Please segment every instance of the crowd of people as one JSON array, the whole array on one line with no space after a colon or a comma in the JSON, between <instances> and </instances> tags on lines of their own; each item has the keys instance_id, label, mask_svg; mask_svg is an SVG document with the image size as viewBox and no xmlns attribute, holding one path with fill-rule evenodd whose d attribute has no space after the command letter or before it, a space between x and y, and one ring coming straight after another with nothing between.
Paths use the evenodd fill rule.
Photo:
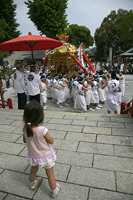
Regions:
<instances>
[{"instance_id":1,"label":"crowd of people","mask_svg":"<svg viewBox=\"0 0 133 200\"><path fill-rule=\"evenodd\" d=\"M21 72L22 65L18 62L16 65L16 71L13 76L14 88L17 94L18 98L18 109L24 109L27 102L27 94L30 101L35 99L37 102L42 103L44 111L47 109L47 99L52 100L60 109L64 106L69 106L69 101L73 102L73 106L74 110L80 109L85 112L88 110L93 112L96 108L98 110L102 108L105 102L105 107L109 113L112 111L117 114L117 105L121 103L125 90L125 78L123 74L123 69L121 64L118 78L116 75L116 71L114 70L109 71L102 67L95 66L96 72L94 73L90 70L87 76L83 71L79 73L75 73L71 78L68 78L66 73L56 74L51 77L49 72L47 70L43 73L38 71L38 73L35 65L30 66L30 70L26 72L25 77ZM111 102L110 102L106 99L111 99ZM111 104L112 101L113 107Z\"/></svg>"},{"instance_id":2,"label":"crowd of people","mask_svg":"<svg viewBox=\"0 0 133 200\"><path fill-rule=\"evenodd\" d=\"M118 75L120 71L122 71L123 73L124 74L133 74L133 63L132 61L128 62L130 61L126 62L120 61L121 62L115 61L111 62L112 63L108 62L94 62L92 63L96 70L97 71L101 69L99 68L104 68L108 71L115 71Z\"/></svg>"}]
</instances>

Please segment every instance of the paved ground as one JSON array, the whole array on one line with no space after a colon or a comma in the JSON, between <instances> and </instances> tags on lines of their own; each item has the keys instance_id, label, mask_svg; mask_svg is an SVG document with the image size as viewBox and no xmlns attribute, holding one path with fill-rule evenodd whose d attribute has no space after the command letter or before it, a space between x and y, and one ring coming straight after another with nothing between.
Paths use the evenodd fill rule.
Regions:
<instances>
[{"instance_id":1,"label":"paved ground","mask_svg":"<svg viewBox=\"0 0 133 200\"><path fill-rule=\"evenodd\" d=\"M62 189L59 195L56 199L63 200L75 200L79 199L86 200L133 200L133 119L128 115L107 115L105 108L94 112L83 113L79 111L75 113L72 112L73 107L67 108L66 107L59 109L53 102L49 101L47 110L45 112L45 117L44 124L49 130L54 139L53 148L54 146L57 156L57 160L54 171L56 179L60 184ZM39 170L38 176L42 176L43 179L40 185L35 191L31 191L29 188L28 176L30 167L27 162L27 151L26 146L22 141L22 132L21 130L23 125L22 120L23 111L20 111L14 108L13 110L5 109L0 108L0 200L22 200L26 199L37 200L44 200L52 199L49 197L50 191L46 175L44 170ZM130 75L126 89L125 99L130 100L133 93L133 79ZM6 98L11 97L14 105L17 105L14 91L10 88L5 95Z\"/></svg>"}]
</instances>

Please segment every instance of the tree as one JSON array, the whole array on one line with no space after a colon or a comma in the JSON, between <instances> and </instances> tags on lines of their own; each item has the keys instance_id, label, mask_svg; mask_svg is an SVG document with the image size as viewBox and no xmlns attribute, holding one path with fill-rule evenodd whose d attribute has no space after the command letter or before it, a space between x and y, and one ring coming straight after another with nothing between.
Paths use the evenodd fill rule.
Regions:
<instances>
[{"instance_id":1,"label":"tree","mask_svg":"<svg viewBox=\"0 0 133 200\"><path fill-rule=\"evenodd\" d=\"M122 50L126 50L130 48L133 43L133 12L131 9L124 18L121 23L117 25L116 29L119 36L119 40L118 41Z\"/></svg>"},{"instance_id":2,"label":"tree","mask_svg":"<svg viewBox=\"0 0 133 200\"><path fill-rule=\"evenodd\" d=\"M103 19L103 22L102 22L100 27L96 29L94 37L96 46L97 48L97 59L104 58L102 59L106 59L108 57L109 51L109 47L113 47L113 53L114 55L117 49L118 51L119 46L121 45L120 40L119 41L120 36L117 30L117 26L121 24L123 20L126 16L128 12L128 11L121 9L119 9L116 14L116 11L111 11L111 12L108 16Z\"/></svg>"},{"instance_id":3,"label":"tree","mask_svg":"<svg viewBox=\"0 0 133 200\"><path fill-rule=\"evenodd\" d=\"M27 0L25 3L29 9L27 15L28 13L29 17L34 24L40 32L41 35L45 34L47 37L56 38L56 34L60 34L63 33L65 28L67 27L68 23L67 23L65 11L67 7L67 1L69 0L36 0L30 1L32 0Z\"/></svg>"},{"instance_id":4,"label":"tree","mask_svg":"<svg viewBox=\"0 0 133 200\"><path fill-rule=\"evenodd\" d=\"M0 18L0 43L1 43L5 41L6 41L6 39L8 36L9 29L9 25L7 24L5 20L1 20ZM9 52L0 50L0 59L1 59L8 56L9 54ZM0 64L2 64L1 62Z\"/></svg>"},{"instance_id":5,"label":"tree","mask_svg":"<svg viewBox=\"0 0 133 200\"><path fill-rule=\"evenodd\" d=\"M20 35L20 31L17 30L17 28L19 25L20 24L16 23L16 19L15 18L16 14L15 12L17 5L13 3L13 0L1 0L0 13L0 27L2 31L2 26L4 25L3 29L3 33L4 33L3 37L0 37L0 43L1 43L8 40L12 39L19 36Z\"/></svg>"},{"instance_id":6,"label":"tree","mask_svg":"<svg viewBox=\"0 0 133 200\"><path fill-rule=\"evenodd\" d=\"M93 45L93 40L94 42L92 35L91 37L90 31L87 27L83 26L80 26L76 24L73 24L69 25L69 27L65 29L65 31L69 37L68 38L69 43L70 43L76 46L76 47L80 47L79 46L82 42L85 46L85 47L89 48L88 47Z\"/></svg>"},{"instance_id":7,"label":"tree","mask_svg":"<svg viewBox=\"0 0 133 200\"><path fill-rule=\"evenodd\" d=\"M13 3L13 0L1 0L0 11L0 43L2 43L6 41L14 38L19 36L20 35L20 31L17 30L17 28L19 25L20 24L16 23L16 19L15 18L16 14L15 12L16 8L16 4ZM0 58L7 57L5 56L9 55L9 52L1 51L0 52Z\"/></svg>"}]
</instances>

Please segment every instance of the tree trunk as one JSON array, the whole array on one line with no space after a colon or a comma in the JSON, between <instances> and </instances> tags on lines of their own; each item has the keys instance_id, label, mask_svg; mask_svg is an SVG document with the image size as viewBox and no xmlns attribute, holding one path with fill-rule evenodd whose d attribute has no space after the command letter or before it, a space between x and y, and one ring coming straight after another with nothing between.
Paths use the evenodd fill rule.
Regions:
<instances>
[{"instance_id":1,"label":"tree trunk","mask_svg":"<svg viewBox=\"0 0 133 200\"><path fill-rule=\"evenodd\" d=\"M0 58L0 66L3 66L3 58Z\"/></svg>"}]
</instances>

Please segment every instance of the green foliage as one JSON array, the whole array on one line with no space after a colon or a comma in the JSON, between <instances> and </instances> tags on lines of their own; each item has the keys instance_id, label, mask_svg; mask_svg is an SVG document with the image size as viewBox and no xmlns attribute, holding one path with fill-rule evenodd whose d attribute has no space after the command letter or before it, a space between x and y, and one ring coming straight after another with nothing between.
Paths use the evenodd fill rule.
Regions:
<instances>
[{"instance_id":1,"label":"green foliage","mask_svg":"<svg viewBox=\"0 0 133 200\"><path fill-rule=\"evenodd\" d=\"M67 7L67 1L69 0L36 0L30 1L32 0L27 0L25 3L29 9L27 14L28 14L30 19L41 33L41 35L45 34L48 37L52 38L56 38L56 34L58 34L63 33L65 28L67 27L68 23L67 23L65 11Z\"/></svg>"},{"instance_id":2,"label":"green foliage","mask_svg":"<svg viewBox=\"0 0 133 200\"><path fill-rule=\"evenodd\" d=\"M4 58L10 55L10 52L8 51L4 51L0 50L0 59Z\"/></svg>"},{"instance_id":3,"label":"green foliage","mask_svg":"<svg viewBox=\"0 0 133 200\"><path fill-rule=\"evenodd\" d=\"M20 25L17 23L16 24L16 20L15 18L16 14L15 12L16 8L16 4L13 3L13 0L1 0L0 11L0 43L1 43L14 38L19 36L20 35L20 31L17 31L17 27Z\"/></svg>"},{"instance_id":4,"label":"green foliage","mask_svg":"<svg viewBox=\"0 0 133 200\"><path fill-rule=\"evenodd\" d=\"M0 72L0 76L5 76L6 72L8 76L10 76L17 70L15 69L16 70L11 69L11 70Z\"/></svg>"},{"instance_id":5,"label":"green foliage","mask_svg":"<svg viewBox=\"0 0 133 200\"><path fill-rule=\"evenodd\" d=\"M92 47L94 48L88 49L86 50L85 53L88 57L90 59L91 59L92 62L96 60L95 59L96 47Z\"/></svg>"},{"instance_id":6,"label":"green foliage","mask_svg":"<svg viewBox=\"0 0 133 200\"><path fill-rule=\"evenodd\" d=\"M79 46L82 42L84 46L85 45L86 49L87 48L90 46L92 46L94 41L92 35L91 37L90 31L87 27L83 26L80 26L76 24L72 24L70 25L69 26L69 27L65 29L65 31L69 37L68 39L69 43L70 43L76 46L76 47L80 47Z\"/></svg>"},{"instance_id":7,"label":"green foliage","mask_svg":"<svg viewBox=\"0 0 133 200\"><path fill-rule=\"evenodd\" d=\"M120 45L121 43L121 48L122 50L126 50L130 48L133 43L133 12L131 9L124 18L121 23L117 25L116 29L119 35L119 39L118 41Z\"/></svg>"},{"instance_id":8,"label":"green foliage","mask_svg":"<svg viewBox=\"0 0 133 200\"><path fill-rule=\"evenodd\" d=\"M16 14L15 12L16 8L16 4L13 3L13 0L1 0L0 9L0 43L2 43L6 41L14 38L19 36L20 35L20 31L17 31L17 27L20 25L17 23L16 24L16 20L15 18ZM1 51L0 52L0 58L1 58L5 57L9 55L9 52Z\"/></svg>"},{"instance_id":9,"label":"green foliage","mask_svg":"<svg viewBox=\"0 0 133 200\"><path fill-rule=\"evenodd\" d=\"M131 27L133 28L132 22L133 20L132 16L126 17L128 16L130 12L132 13L132 11L128 12L128 11L121 9L119 9L116 14L116 11L111 11L111 13L106 17L103 20L100 27L96 29L94 37L96 46L97 48L97 60L101 59L100 58L104 59L108 58L109 52L109 47L113 47L113 56L120 46L122 50L127 50L132 43L130 42L132 42L129 38L128 43L129 44L124 45L125 41L121 38L128 37L124 34L127 34L128 31L128 35L130 39L132 35L132 30L130 33L129 31L130 27L127 28L127 32L122 31L122 29L125 29L124 24L124 22L128 24L130 22Z\"/></svg>"}]
</instances>

